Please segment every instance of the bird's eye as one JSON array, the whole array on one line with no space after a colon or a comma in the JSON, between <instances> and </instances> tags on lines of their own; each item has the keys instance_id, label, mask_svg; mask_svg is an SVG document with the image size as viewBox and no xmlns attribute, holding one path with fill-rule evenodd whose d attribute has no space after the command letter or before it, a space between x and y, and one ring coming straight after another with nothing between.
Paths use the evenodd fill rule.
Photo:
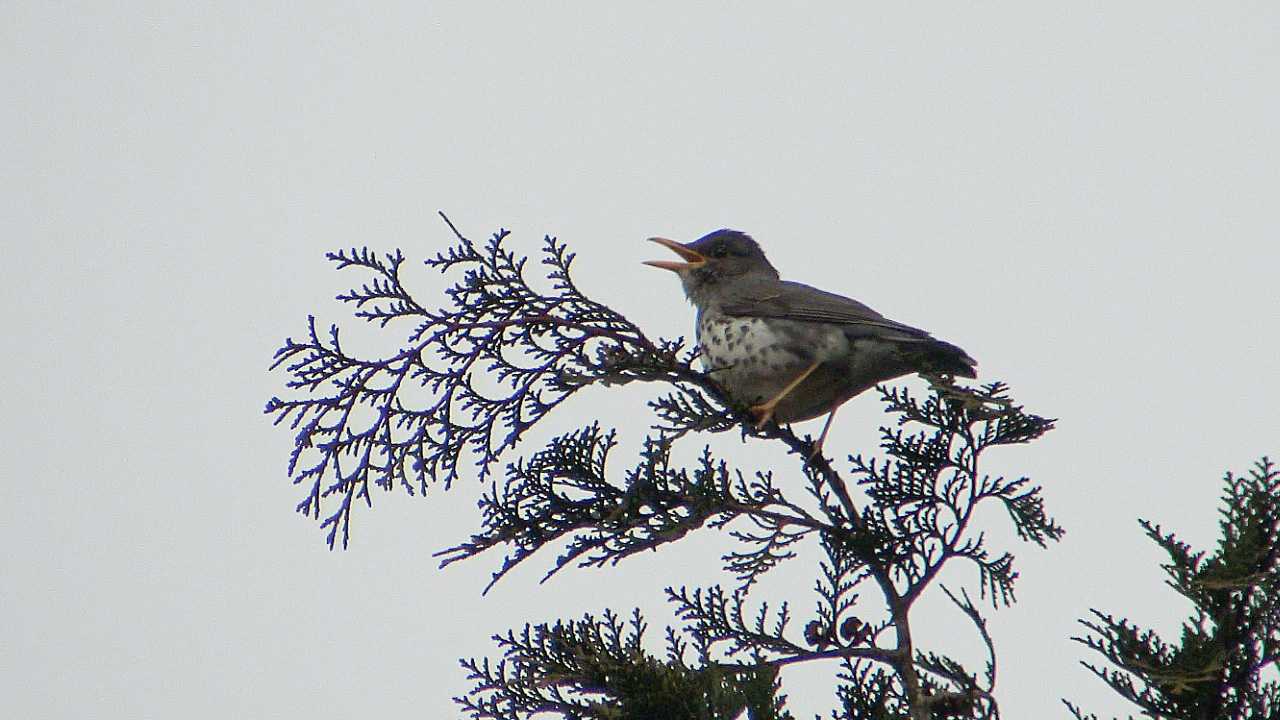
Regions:
<instances>
[{"instance_id":1,"label":"bird's eye","mask_svg":"<svg viewBox=\"0 0 1280 720\"><path fill-rule=\"evenodd\" d=\"M720 244L715 247L712 251L712 256L716 258L721 258L725 257L728 253L727 246Z\"/></svg>"}]
</instances>

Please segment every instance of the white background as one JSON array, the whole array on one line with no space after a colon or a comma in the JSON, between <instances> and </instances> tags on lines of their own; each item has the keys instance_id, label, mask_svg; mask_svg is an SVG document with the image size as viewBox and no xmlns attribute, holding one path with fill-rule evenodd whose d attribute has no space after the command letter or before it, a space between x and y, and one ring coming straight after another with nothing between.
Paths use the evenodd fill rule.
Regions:
<instances>
[{"instance_id":1,"label":"white background","mask_svg":"<svg viewBox=\"0 0 1280 720\"><path fill-rule=\"evenodd\" d=\"M641 604L664 624L663 584L704 581L724 543L710 532L608 571L573 571L539 587L538 560L481 598L495 555L439 572L429 554L475 529L476 483L421 499L378 493L373 511L357 514L351 550L330 553L315 523L292 513L302 493L283 472L292 437L260 414L285 378L265 371L273 349L312 313L348 327L352 343L372 354L393 351L402 329L363 330L331 297L362 278L330 271L324 251L354 245L406 250L419 299L434 304L443 285L417 262L452 241L438 208L477 241L501 225L514 230L513 247L532 250L545 232L571 243L581 286L658 336L690 333L692 316L673 277L638 264L666 253L642 240L652 234L688 239L724 225L753 233L785 276L846 294L962 346L1033 411L1061 418L1060 428L1036 444L993 456L993 470L1034 476L1069 535L1049 551L1019 547L1019 605L993 616L1006 718L1063 717L1063 695L1107 716L1130 711L1080 667L1074 620L1094 606L1120 610L1172 634L1187 606L1161 585L1157 551L1139 535L1135 517L1155 518L1199 545L1214 540L1220 473L1280 451L1277 208L1280 185L1280 11L1274 3L987 3L963 10L948 2L891 11L871 3L712 5L407 3L390 6L250 3L201 6L11 3L0 9L0 217L4 411L0 499L0 687L12 717L447 717L467 685L456 658L491 653L490 633L523 623ZM561 431L599 417L624 423L623 466L643 433L642 404L656 388L588 391L550 420ZM828 448L873 449L880 408L870 395L842 410ZM919 637L976 659L960 616L933 600L919 607ZM798 718L826 711L831 679L821 669L784 675ZM803 560L761 592L793 597L798 614L813 606ZM795 467L766 447L716 437L740 465ZM993 543L1012 543L998 512L986 518Z\"/></svg>"}]
</instances>

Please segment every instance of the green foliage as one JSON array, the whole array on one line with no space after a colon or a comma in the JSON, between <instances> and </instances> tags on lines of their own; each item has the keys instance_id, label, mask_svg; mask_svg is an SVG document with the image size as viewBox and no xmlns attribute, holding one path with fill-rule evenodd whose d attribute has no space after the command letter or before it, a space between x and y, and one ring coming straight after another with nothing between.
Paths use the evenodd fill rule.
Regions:
<instances>
[{"instance_id":1,"label":"green foliage","mask_svg":"<svg viewBox=\"0 0 1280 720\"><path fill-rule=\"evenodd\" d=\"M1164 550L1170 560L1164 565L1168 586L1193 603L1195 613L1183 623L1180 638L1171 642L1127 619L1095 610L1092 619L1080 621L1091 632L1075 639L1103 656L1111 667L1085 663L1086 667L1147 716L1183 720L1259 720L1280 717L1280 682L1264 679L1263 673L1280 661L1280 574L1276 573L1280 550L1280 471L1265 457L1246 475L1226 474L1220 516L1221 537L1213 554L1197 551L1149 521L1139 521L1147 536ZM1077 706L1067 703L1076 718L1089 718Z\"/></svg>"}]
</instances>

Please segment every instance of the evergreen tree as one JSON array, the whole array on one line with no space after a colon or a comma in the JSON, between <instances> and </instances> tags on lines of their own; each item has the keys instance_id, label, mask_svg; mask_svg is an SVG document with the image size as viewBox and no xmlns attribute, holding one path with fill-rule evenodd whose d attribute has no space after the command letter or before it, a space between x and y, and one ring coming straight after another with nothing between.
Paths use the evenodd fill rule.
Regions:
<instances>
[{"instance_id":1,"label":"evergreen tree","mask_svg":"<svg viewBox=\"0 0 1280 720\"><path fill-rule=\"evenodd\" d=\"M831 718L997 718L996 663L985 612L1013 602L1016 574L1010 552L992 546L974 516L980 506L1001 506L1020 540L1044 546L1064 532L1045 512L1039 488L1025 478L993 477L982 468L987 451L1035 440L1053 427L1053 421L1022 410L1000 382L968 388L937 377L924 397L890 386L877 389L891 419L882 429L879 454L855 454L841 470L789 427L753 428L752 418L695 365L697 352L680 339L652 339L615 310L583 295L569 276L573 255L556 238L545 238L540 271L551 283L529 283L528 259L507 249L503 230L481 245L470 242L450 224L457 244L425 262L456 279L441 310L419 302L401 282L402 252L378 255L365 248L329 253L336 266L367 274L360 286L338 296L369 322L408 328L401 351L380 359L360 358L343 348L336 325L322 334L311 317L305 338L285 341L272 365L287 371L292 398L271 398L265 412L297 431L287 470L306 491L297 510L318 520L330 546L349 543L352 513L377 487L423 495L431 484L450 487L473 457L477 477L488 484L475 534L438 554L443 565L491 552L504 554L491 582L537 555L550 555L548 577L569 566L613 566L639 551L661 549L700 527L727 533L737 546L723 557L725 580L664 588L682 625L665 629L665 652L653 653L643 640L648 626L639 612L612 612L531 624L495 636L500 658L461 661L475 687L457 701L470 717L514 720L534 717L718 719L789 717L778 671L797 663L838 663L842 672L832 695ZM508 458L521 436L588 384L611 385L650 382L665 388L649 403L654 417L641 453L620 471L612 466L618 430L594 423L563 433L526 458ZM929 591L948 597L989 652L985 667L973 670L943 653L942 639L915 635L911 611ZM747 440L781 443L796 460L783 483L780 470L737 467L705 448L691 468L673 463L672 448L698 434L736 432ZM802 546L816 553L814 606L805 612L760 596L758 578L801 555ZM973 567L972 587L947 588L937 581L944 566Z\"/></svg>"},{"instance_id":2,"label":"evergreen tree","mask_svg":"<svg viewBox=\"0 0 1280 720\"><path fill-rule=\"evenodd\" d=\"M1180 639L1171 642L1123 617L1092 610L1092 618L1080 621L1090 632L1075 639L1101 655L1109 665L1083 664L1147 717L1180 720L1262 720L1280 717L1280 687L1275 673L1280 654L1280 575L1275 571L1280 550L1280 470L1265 457L1246 475L1225 474L1220 523L1221 538L1213 555L1197 551L1147 520L1138 521L1146 535L1167 553L1166 584L1193 604L1194 612L1182 625ZM1079 719L1096 719L1068 701L1072 714Z\"/></svg>"}]
</instances>

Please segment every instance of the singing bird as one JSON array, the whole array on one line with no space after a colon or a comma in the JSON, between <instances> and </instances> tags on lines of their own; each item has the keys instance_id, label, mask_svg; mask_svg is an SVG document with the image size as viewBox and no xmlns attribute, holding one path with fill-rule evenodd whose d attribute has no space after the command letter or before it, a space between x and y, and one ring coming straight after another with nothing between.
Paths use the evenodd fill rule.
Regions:
<instances>
[{"instance_id":1,"label":"singing bird","mask_svg":"<svg viewBox=\"0 0 1280 720\"><path fill-rule=\"evenodd\" d=\"M755 240L741 231L720 229L687 244L659 237L649 239L674 251L682 261L649 261L645 264L676 272L687 297L697 309L696 332L704 368L734 400L749 407L759 429L772 419L782 424L828 415L814 452L820 451L839 405L874 385L910 373L974 377L976 362L959 347L936 339L924 331L889 319L858 301L796 282L782 280Z\"/></svg>"}]
</instances>

